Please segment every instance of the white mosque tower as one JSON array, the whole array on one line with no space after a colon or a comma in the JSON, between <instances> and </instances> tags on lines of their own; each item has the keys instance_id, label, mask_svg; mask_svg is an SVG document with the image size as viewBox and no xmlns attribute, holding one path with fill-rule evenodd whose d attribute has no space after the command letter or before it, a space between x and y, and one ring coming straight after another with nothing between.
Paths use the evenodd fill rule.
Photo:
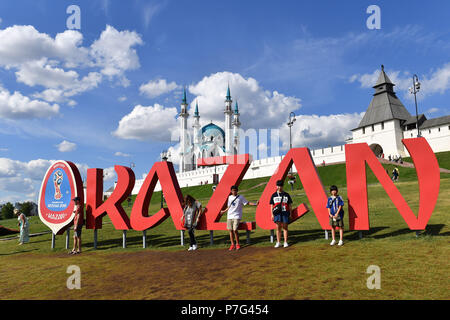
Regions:
<instances>
[{"instance_id":1,"label":"white mosque tower","mask_svg":"<svg viewBox=\"0 0 450 320\"><path fill-rule=\"evenodd\" d=\"M187 123L189 116L187 109L188 105L186 95L186 90L184 89L183 99L181 105L181 111L179 115L180 127L181 131L180 138L180 151L179 172L181 173L197 169L197 159L201 158L239 154L239 144L240 146L239 132L240 126L238 105L236 101L234 110L232 110L232 102L229 85L228 85L224 111L225 117L225 128L223 129L212 122L202 127L200 124L200 117L198 101L196 103L194 115L193 130L192 135L187 129Z\"/></svg>"},{"instance_id":2,"label":"white mosque tower","mask_svg":"<svg viewBox=\"0 0 450 320\"><path fill-rule=\"evenodd\" d=\"M180 159L179 170L180 172L184 172L187 166L186 165L186 159L185 157L187 149L186 148L188 144L189 136L188 138L187 125L187 120L189 116L188 112L187 111L187 105L188 107L186 96L186 91L184 88L184 96L181 105L181 111L179 115L180 123L180 144L181 148L180 153Z\"/></svg>"}]
</instances>

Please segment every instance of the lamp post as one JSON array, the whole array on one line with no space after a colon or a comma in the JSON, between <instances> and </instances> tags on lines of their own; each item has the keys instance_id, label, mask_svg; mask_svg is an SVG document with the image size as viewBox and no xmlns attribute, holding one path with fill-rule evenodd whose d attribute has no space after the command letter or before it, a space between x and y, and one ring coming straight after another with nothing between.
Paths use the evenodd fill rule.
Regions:
<instances>
[{"instance_id":1,"label":"lamp post","mask_svg":"<svg viewBox=\"0 0 450 320\"><path fill-rule=\"evenodd\" d=\"M295 114L294 112L291 112L289 116L289 120L287 124L289 128L289 133L290 149L292 149L292 144L291 129L295 121L296 121ZM292 168L291 166L290 172L292 173Z\"/></svg>"},{"instance_id":2,"label":"lamp post","mask_svg":"<svg viewBox=\"0 0 450 320\"><path fill-rule=\"evenodd\" d=\"M409 88L410 93L413 94L414 94L415 101L416 115L416 121L417 133L417 137L420 137L421 135L419 130L418 115L418 110L416 94L419 92L420 88L420 83L416 74L414 74L413 77L413 86Z\"/></svg>"},{"instance_id":3,"label":"lamp post","mask_svg":"<svg viewBox=\"0 0 450 320\"><path fill-rule=\"evenodd\" d=\"M295 115L294 111L293 113L292 111L289 116L289 120L287 124L289 128L290 132L290 150L292 147L292 141L291 132L291 128L296 120Z\"/></svg>"}]
</instances>

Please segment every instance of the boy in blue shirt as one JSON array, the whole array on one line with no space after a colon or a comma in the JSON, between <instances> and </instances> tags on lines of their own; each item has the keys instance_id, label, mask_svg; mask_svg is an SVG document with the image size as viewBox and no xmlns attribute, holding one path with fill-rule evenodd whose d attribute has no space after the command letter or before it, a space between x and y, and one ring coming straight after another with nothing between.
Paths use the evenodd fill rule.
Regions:
<instances>
[{"instance_id":1,"label":"boy in blue shirt","mask_svg":"<svg viewBox=\"0 0 450 320\"><path fill-rule=\"evenodd\" d=\"M338 195L338 190L337 186L333 185L330 188L331 195L327 201L327 206L330 219L330 225L332 228L332 242L329 244L332 246L336 244L335 237L335 229L339 227L340 239L338 245L341 246L343 245L343 229L344 225L343 220L344 212L343 208L344 204L342 197Z\"/></svg>"}]
</instances>

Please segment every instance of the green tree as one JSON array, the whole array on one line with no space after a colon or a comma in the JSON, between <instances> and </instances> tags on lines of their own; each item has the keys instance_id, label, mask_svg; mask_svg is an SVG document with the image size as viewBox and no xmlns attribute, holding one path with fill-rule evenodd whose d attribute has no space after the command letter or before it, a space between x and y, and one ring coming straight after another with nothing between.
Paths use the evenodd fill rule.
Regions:
<instances>
[{"instance_id":1,"label":"green tree","mask_svg":"<svg viewBox=\"0 0 450 320\"><path fill-rule=\"evenodd\" d=\"M26 202L25 202L20 205L20 210L25 216L29 216L31 215L31 211L33 207L32 202L28 202L30 201Z\"/></svg>"},{"instance_id":2,"label":"green tree","mask_svg":"<svg viewBox=\"0 0 450 320\"><path fill-rule=\"evenodd\" d=\"M12 204L9 202L2 207L0 214L3 219L10 219L14 217L14 211L13 213L14 208L13 204Z\"/></svg>"}]
</instances>

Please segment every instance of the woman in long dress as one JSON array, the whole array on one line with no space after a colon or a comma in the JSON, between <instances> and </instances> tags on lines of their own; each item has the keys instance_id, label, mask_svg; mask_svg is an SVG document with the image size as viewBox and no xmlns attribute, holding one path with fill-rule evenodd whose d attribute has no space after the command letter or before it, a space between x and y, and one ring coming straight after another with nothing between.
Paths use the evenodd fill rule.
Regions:
<instances>
[{"instance_id":1,"label":"woman in long dress","mask_svg":"<svg viewBox=\"0 0 450 320\"><path fill-rule=\"evenodd\" d=\"M14 213L18 218L18 224L20 228L20 236L19 245L29 242L29 225L27 217L17 209L14 209Z\"/></svg>"}]
</instances>

